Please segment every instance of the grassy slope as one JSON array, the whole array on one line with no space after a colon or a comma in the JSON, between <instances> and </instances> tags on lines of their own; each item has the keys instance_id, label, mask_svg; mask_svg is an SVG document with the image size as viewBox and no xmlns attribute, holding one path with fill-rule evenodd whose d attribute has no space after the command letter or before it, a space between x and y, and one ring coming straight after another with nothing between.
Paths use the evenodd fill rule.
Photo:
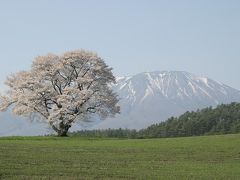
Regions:
<instances>
[{"instance_id":1,"label":"grassy slope","mask_svg":"<svg viewBox=\"0 0 240 180\"><path fill-rule=\"evenodd\" d=\"M240 135L227 135L223 136L212 136L183 138L161 139L128 140L108 139L61 138L53 137L22 137L0 138L0 179L97 179L119 179L123 178L130 179L223 179L240 179Z\"/></svg>"}]
</instances>

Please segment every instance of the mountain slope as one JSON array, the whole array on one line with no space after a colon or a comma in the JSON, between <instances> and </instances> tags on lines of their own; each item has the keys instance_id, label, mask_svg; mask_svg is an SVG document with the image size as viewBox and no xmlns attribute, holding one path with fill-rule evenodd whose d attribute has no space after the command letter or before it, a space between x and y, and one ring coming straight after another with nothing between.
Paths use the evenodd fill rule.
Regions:
<instances>
[{"instance_id":1,"label":"mountain slope","mask_svg":"<svg viewBox=\"0 0 240 180\"><path fill-rule=\"evenodd\" d=\"M95 128L135 128L137 129L144 128L154 123L157 123L166 119L172 116L177 116L188 110L194 110L203 108L209 106L215 106L223 103L240 102L240 91L239 91L228 86L217 82L205 77L197 76L190 73L179 71L155 71L157 72L141 73L131 77L123 77L117 79L117 84L112 88L118 93L120 98L121 113L122 114L113 119L109 119L98 124Z\"/></svg>"}]
</instances>

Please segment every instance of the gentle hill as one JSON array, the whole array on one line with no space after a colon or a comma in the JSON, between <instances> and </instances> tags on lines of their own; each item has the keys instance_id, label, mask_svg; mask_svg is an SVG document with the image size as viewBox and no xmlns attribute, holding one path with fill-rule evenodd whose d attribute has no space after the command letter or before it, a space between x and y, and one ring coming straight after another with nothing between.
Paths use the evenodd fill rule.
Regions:
<instances>
[{"instance_id":1,"label":"gentle hill","mask_svg":"<svg viewBox=\"0 0 240 180\"><path fill-rule=\"evenodd\" d=\"M172 117L165 122L159 123L161 124L156 124L151 126L146 129L144 129L139 132L139 136L148 137L167 137L190 136L196 136L210 134L219 134L240 133L240 103L232 103L228 105L220 105L216 108L209 107L202 110L199 110L195 112L187 112L177 118Z\"/></svg>"}]
</instances>

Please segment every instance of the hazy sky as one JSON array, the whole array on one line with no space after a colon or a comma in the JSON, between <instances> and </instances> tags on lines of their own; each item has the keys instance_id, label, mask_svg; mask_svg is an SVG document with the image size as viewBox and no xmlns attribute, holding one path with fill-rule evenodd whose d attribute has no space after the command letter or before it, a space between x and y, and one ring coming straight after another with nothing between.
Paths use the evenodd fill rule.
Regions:
<instances>
[{"instance_id":1,"label":"hazy sky","mask_svg":"<svg viewBox=\"0 0 240 180\"><path fill-rule=\"evenodd\" d=\"M55 53L62 53L68 50L83 49L96 51L109 65L113 67L116 75L132 75L143 71L166 70L179 70L188 71L200 75L205 75L213 79L240 89L240 0L141 0L74 0L31 0L27 1L23 0L0 0L0 65L1 69L0 74L0 88L3 88L3 82L7 75L20 70L29 69L32 61L35 56L46 54L50 52Z\"/></svg>"}]
</instances>

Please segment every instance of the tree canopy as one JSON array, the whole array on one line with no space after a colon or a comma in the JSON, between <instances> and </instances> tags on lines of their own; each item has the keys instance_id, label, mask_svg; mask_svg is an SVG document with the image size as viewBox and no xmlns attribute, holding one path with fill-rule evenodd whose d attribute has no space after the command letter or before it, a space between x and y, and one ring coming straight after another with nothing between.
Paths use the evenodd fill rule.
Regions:
<instances>
[{"instance_id":1,"label":"tree canopy","mask_svg":"<svg viewBox=\"0 0 240 180\"><path fill-rule=\"evenodd\" d=\"M51 125L52 128L57 132L59 136L66 136L69 129L73 123L79 120L84 121L91 117L92 114L96 114L99 118L103 119L109 116L113 116L120 111L120 107L117 106L118 100L117 95L111 90L110 85L111 83L115 83L115 77L113 76L112 69L105 64L104 60L99 57L94 53L89 51L80 50L76 51L71 51L59 56L53 54L49 54L45 56L40 56L35 58L32 64L31 70L27 71L22 71L12 75L7 78L6 83L9 88L6 94L1 96L0 110L4 111L5 110L12 105L12 111L18 115L28 116L34 113L38 114Z\"/></svg>"}]
</instances>

